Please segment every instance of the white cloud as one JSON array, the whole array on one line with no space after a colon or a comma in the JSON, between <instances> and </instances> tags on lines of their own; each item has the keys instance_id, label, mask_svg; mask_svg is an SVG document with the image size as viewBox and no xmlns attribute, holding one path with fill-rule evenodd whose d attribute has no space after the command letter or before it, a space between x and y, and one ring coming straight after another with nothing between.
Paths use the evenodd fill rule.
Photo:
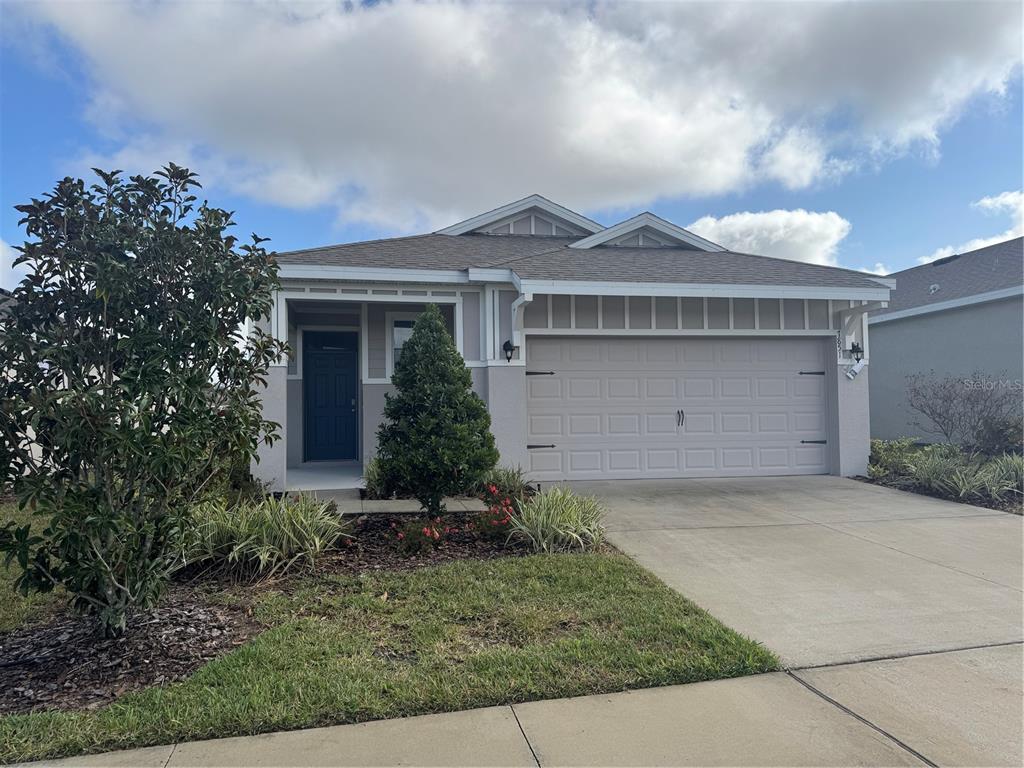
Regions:
<instances>
[{"instance_id":1,"label":"white cloud","mask_svg":"<svg viewBox=\"0 0 1024 768\"><path fill-rule=\"evenodd\" d=\"M891 268L881 262L876 262L873 267L860 269L863 271L867 273L879 276L886 276L892 272Z\"/></svg>"},{"instance_id":2,"label":"white cloud","mask_svg":"<svg viewBox=\"0 0 1024 768\"><path fill-rule=\"evenodd\" d=\"M575 4L413 3L400 1L379 4L234 2L120 4L107 2L17 4L35 22L54 29L81 54L91 74L88 114L105 136L123 143L113 157L134 172L192 158L207 185L216 184L266 202L299 208L333 206L341 217L399 231L443 224L536 191L575 208L592 211L649 204L659 198L737 192L766 179L799 189L844 172L866 159L882 159L919 147L936 152L941 131L979 94L1002 94L1021 60L1021 7L1015 3Z\"/></svg>"},{"instance_id":3,"label":"white cloud","mask_svg":"<svg viewBox=\"0 0 1024 768\"><path fill-rule=\"evenodd\" d=\"M923 264L958 253L964 253L982 248L1024 235L1024 191L1005 191L997 195L985 197L971 203L972 207L977 208L988 214L1010 216L1011 226L999 234L971 239L957 246L948 245L937 249L929 256L917 258L918 264Z\"/></svg>"},{"instance_id":4,"label":"white cloud","mask_svg":"<svg viewBox=\"0 0 1024 768\"><path fill-rule=\"evenodd\" d=\"M760 166L766 177L780 181L786 188L795 189L807 187L822 176L827 162L827 152L820 137L805 129L795 128L790 130L777 142L768 149L761 161Z\"/></svg>"},{"instance_id":5,"label":"white cloud","mask_svg":"<svg viewBox=\"0 0 1024 768\"><path fill-rule=\"evenodd\" d=\"M0 239L0 287L12 291L26 274L25 265L13 266L13 261L20 256L20 252L17 251L4 240Z\"/></svg>"},{"instance_id":6,"label":"white cloud","mask_svg":"<svg viewBox=\"0 0 1024 768\"><path fill-rule=\"evenodd\" d=\"M812 212L801 209L735 213L720 218L705 216L689 225L688 229L731 250L831 266L836 266L836 249L852 228L850 222L835 212Z\"/></svg>"}]
</instances>

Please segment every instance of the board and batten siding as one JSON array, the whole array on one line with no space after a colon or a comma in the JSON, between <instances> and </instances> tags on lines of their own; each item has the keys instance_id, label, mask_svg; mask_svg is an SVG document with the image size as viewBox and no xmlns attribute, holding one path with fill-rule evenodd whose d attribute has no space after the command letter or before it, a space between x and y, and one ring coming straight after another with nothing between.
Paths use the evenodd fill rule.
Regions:
<instances>
[{"instance_id":1,"label":"board and batten siding","mask_svg":"<svg viewBox=\"0 0 1024 768\"><path fill-rule=\"evenodd\" d=\"M571 330L679 332L694 331L829 331L839 328L835 313L855 305L852 301L817 299L772 299L700 297L601 296L537 294L531 303L526 305L523 318L524 330L533 333L556 332Z\"/></svg>"}]
</instances>

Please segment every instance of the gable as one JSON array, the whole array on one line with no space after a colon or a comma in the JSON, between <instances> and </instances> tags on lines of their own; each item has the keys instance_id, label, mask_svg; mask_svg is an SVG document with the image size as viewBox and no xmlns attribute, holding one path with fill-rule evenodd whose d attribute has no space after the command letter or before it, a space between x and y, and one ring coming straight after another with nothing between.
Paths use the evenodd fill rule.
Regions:
<instances>
[{"instance_id":1,"label":"gable","mask_svg":"<svg viewBox=\"0 0 1024 768\"><path fill-rule=\"evenodd\" d=\"M602 231L604 226L541 196L534 194L437 231L437 234L457 236L472 233L503 235L542 235L572 237L583 237Z\"/></svg>"},{"instance_id":2,"label":"gable","mask_svg":"<svg viewBox=\"0 0 1024 768\"><path fill-rule=\"evenodd\" d=\"M598 246L671 247L705 251L724 251L722 247L651 213L645 212L570 244L573 249L588 249Z\"/></svg>"},{"instance_id":3,"label":"gable","mask_svg":"<svg viewBox=\"0 0 1024 768\"><path fill-rule=\"evenodd\" d=\"M606 246L641 247L671 247L698 250L693 244L654 229L649 227L641 227L602 244Z\"/></svg>"},{"instance_id":4,"label":"gable","mask_svg":"<svg viewBox=\"0 0 1024 768\"><path fill-rule=\"evenodd\" d=\"M591 233L561 218L549 214L539 208L534 207L471 231L471 232L498 235L538 235L572 237L584 237Z\"/></svg>"}]
</instances>

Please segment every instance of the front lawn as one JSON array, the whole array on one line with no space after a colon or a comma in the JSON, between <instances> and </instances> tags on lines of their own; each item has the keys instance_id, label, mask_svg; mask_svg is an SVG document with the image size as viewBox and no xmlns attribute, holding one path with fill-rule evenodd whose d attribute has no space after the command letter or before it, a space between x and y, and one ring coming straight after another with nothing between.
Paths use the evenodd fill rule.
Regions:
<instances>
[{"instance_id":1,"label":"front lawn","mask_svg":"<svg viewBox=\"0 0 1024 768\"><path fill-rule=\"evenodd\" d=\"M222 600L251 600L252 614L269 628L235 650L208 663L182 682L126 694L110 705L91 710L37 712L0 718L0 761L21 761L172 742L344 723L737 676L777 669L778 659L757 643L742 637L616 552L546 555L459 561L402 572L390 571L358 575L319 572L252 593L225 591Z\"/></svg>"}]
</instances>

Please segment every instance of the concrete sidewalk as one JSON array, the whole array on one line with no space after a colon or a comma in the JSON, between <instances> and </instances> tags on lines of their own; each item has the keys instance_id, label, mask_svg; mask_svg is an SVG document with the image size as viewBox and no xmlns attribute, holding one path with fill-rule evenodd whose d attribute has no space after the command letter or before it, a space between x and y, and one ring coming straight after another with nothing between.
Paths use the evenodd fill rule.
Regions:
<instances>
[{"instance_id":1,"label":"concrete sidewalk","mask_svg":"<svg viewBox=\"0 0 1024 768\"><path fill-rule=\"evenodd\" d=\"M56 761L46 765L179 767L188 766L349 766L418 765L431 766L696 765L1021 765L1021 644L928 655L570 699L543 701L468 711L256 736L187 743ZM927 708L905 706L925 698ZM1017 679L1016 686L1006 686L1007 679Z\"/></svg>"}]
</instances>

